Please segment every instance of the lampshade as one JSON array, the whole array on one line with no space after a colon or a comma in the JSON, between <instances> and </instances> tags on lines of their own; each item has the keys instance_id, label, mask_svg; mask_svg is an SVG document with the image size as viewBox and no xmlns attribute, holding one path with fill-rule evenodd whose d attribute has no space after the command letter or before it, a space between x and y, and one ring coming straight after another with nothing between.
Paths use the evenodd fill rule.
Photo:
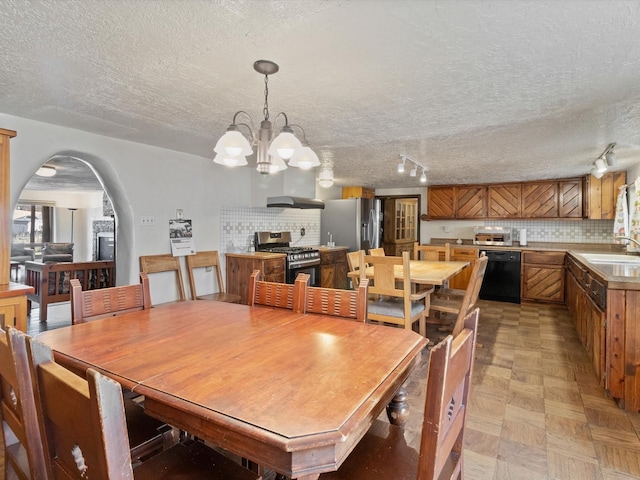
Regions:
<instances>
[{"instance_id":1,"label":"lampshade","mask_svg":"<svg viewBox=\"0 0 640 480\"><path fill-rule=\"evenodd\" d=\"M229 156L236 157L240 155L245 156L251 155L253 151L249 142L238 130L227 130L223 136L218 141L213 151L218 154L223 153Z\"/></svg>"},{"instance_id":2,"label":"lampshade","mask_svg":"<svg viewBox=\"0 0 640 480\"><path fill-rule=\"evenodd\" d=\"M592 167L590 172L592 176L593 176L598 179L599 179L603 176L604 172L601 172L596 169L596 167Z\"/></svg>"},{"instance_id":3,"label":"lampshade","mask_svg":"<svg viewBox=\"0 0 640 480\"><path fill-rule=\"evenodd\" d=\"M404 162L398 163L397 168L397 172L400 173L404 173L405 169L404 160L402 161Z\"/></svg>"},{"instance_id":4,"label":"lampshade","mask_svg":"<svg viewBox=\"0 0 640 480\"><path fill-rule=\"evenodd\" d=\"M56 171L55 167L47 165L43 165L36 171L36 175L43 177L50 177L55 176L57 172Z\"/></svg>"},{"instance_id":5,"label":"lampshade","mask_svg":"<svg viewBox=\"0 0 640 480\"><path fill-rule=\"evenodd\" d=\"M427 178L425 170L423 169L422 173L420 177L420 181L421 183L425 183L427 182Z\"/></svg>"},{"instance_id":6,"label":"lampshade","mask_svg":"<svg viewBox=\"0 0 640 480\"><path fill-rule=\"evenodd\" d=\"M603 159L602 158L598 158L595 162L595 166L596 170L600 173L603 173L607 171L607 165Z\"/></svg>"},{"instance_id":7,"label":"lampshade","mask_svg":"<svg viewBox=\"0 0 640 480\"><path fill-rule=\"evenodd\" d=\"M319 173L318 182L319 186L324 188L328 188L332 186L333 186L333 172L330 170L323 170Z\"/></svg>"},{"instance_id":8,"label":"lampshade","mask_svg":"<svg viewBox=\"0 0 640 480\"><path fill-rule=\"evenodd\" d=\"M215 163L231 167L242 166L247 165L247 161L245 157L241 155L235 156L227 155L224 153L217 153L213 160Z\"/></svg>"},{"instance_id":9,"label":"lampshade","mask_svg":"<svg viewBox=\"0 0 640 480\"><path fill-rule=\"evenodd\" d=\"M605 157L607 165L610 167L611 167L615 166L617 162L615 154L613 151L609 151L606 155Z\"/></svg>"},{"instance_id":10,"label":"lampshade","mask_svg":"<svg viewBox=\"0 0 640 480\"><path fill-rule=\"evenodd\" d=\"M416 177L417 175L417 167L413 167L415 168L411 169L410 174L409 172L410 177Z\"/></svg>"},{"instance_id":11,"label":"lampshade","mask_svg":"<svg viewBox=\"0 0 640 480\"><path fill-rule=\"evenodd\" d=\"M288 165L294 167L298 167L301 169L306 170L320 165L320 162L317 156L311 149L309 146L303 146L301 149L297 150L293 157L289 160Z\"/></svg>"},{"instance_id":12,"label":"lampshade","mask_svg":"<svg viewBox=\"0 0 640 480\"><path fill-rule=\"evenodd\" d=\"M289 160L295 154L297 150L302 148L301 142L297 139L293 133L282 131L271 143L268 154L272 156L278 156L285 160Z\"/></svg>"}]
</instances>

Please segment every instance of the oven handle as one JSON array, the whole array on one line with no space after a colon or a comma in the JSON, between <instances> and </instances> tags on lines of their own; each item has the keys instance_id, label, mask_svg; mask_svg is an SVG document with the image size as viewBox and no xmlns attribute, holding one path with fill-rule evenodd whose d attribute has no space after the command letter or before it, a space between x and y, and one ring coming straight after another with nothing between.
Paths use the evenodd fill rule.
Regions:
<instances>
[{"instance_id":1,"label":"oven handle","mask_svg":"<svg viewBox=\"0 0 640 480\"><path fill-rule=\"evenodd\" d=\"M304 267L320 265L320 259L318 258L312 258L314 259L297 260L289 263L288 266L289 269Z\"/></svg>"}]
</instances>

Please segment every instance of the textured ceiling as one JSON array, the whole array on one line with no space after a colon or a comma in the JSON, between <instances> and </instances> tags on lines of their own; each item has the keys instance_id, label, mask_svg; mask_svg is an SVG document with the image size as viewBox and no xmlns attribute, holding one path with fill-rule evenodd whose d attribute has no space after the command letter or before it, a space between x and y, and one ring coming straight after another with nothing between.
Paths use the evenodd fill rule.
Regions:
<instances>
[{"instance_id":1,"label":"textured ceiling","mask_svg":"<svg viewBox=\"0 0 640 480\"><path fill-rule=\"evenodd\" d=\"M270 0L255 1L141 0L0 0L2 63L0 71L0 112L208 157L237 110L247 110L258 126L262 114L264 79L252 69L253 61L267 58L280 64L280 72L269 79L269 103L272 120L279 111L287 112L290 122L304 126L307 139L322 161L333 165L336 184L381 187L420 186L418 179L395 173L401 153L428 167L429 184L528 180L585 174L609 142L617 142L618 170L640 162L640 1L615 0L320 1Z\"/></svg>"}]
</instances>

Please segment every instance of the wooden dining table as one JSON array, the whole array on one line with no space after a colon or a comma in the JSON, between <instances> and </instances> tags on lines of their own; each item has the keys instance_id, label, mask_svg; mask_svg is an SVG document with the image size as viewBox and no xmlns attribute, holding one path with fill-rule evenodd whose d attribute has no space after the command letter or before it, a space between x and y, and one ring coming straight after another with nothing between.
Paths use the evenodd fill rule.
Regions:
<instances>
[{"instance_id":1,"label":"wooden dining table","mask_svg":"<svg viewBox=\"0 0 640 480\"><path fill-rule=\"evenodd\" d=\"M470 262L462 261L436 261L410 260L410 282L418 284L443 285L454 276L470 265ZM403 280L403 268L401 264L394 267L394 275L399 280ZM366 278L373 278L374 267L370 266L365 271ZM361 275L360 271L351 271L348 275L353 278L357 278Z\"/></svg>"},{"instance_id":2,"label":"wooden dining table","mask_svg":"<svg viewBox=\"0 0 640 480\"><path fill-rule=\"evenodd\" d=\"M122 386L145 395L145 410L149 414L233 453L291 478L308 480L317 479L320 473L336 470L407 379L428 341L413 331L320 315L295 313L291 310L207 301L186 301L45 332L35 338L52 347L56 360L80 374L90 366L118 381Z\"/></svg>"}]
</instances>

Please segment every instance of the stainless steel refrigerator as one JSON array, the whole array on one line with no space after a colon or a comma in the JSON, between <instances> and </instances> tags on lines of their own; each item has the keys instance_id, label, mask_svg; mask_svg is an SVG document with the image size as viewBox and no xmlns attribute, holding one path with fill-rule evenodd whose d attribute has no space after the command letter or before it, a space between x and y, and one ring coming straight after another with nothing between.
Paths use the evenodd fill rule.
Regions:
<instances>
[{"instance_id":1,"label":"stainless steel refrigerator","mask_svg":"<svg viewBox=\"0 0 640 480\"><path fill-rule=\"evenodd\" d=\"M348 246L350 251L363 250L367 251L372 248L379 248L381 244L381 202L377 199L353 198L350 199L326 200L321 216L321 244L326 244L329 240L329 231L332 235L332 239L336 246Z\"/></svg>"}]
</instances>

